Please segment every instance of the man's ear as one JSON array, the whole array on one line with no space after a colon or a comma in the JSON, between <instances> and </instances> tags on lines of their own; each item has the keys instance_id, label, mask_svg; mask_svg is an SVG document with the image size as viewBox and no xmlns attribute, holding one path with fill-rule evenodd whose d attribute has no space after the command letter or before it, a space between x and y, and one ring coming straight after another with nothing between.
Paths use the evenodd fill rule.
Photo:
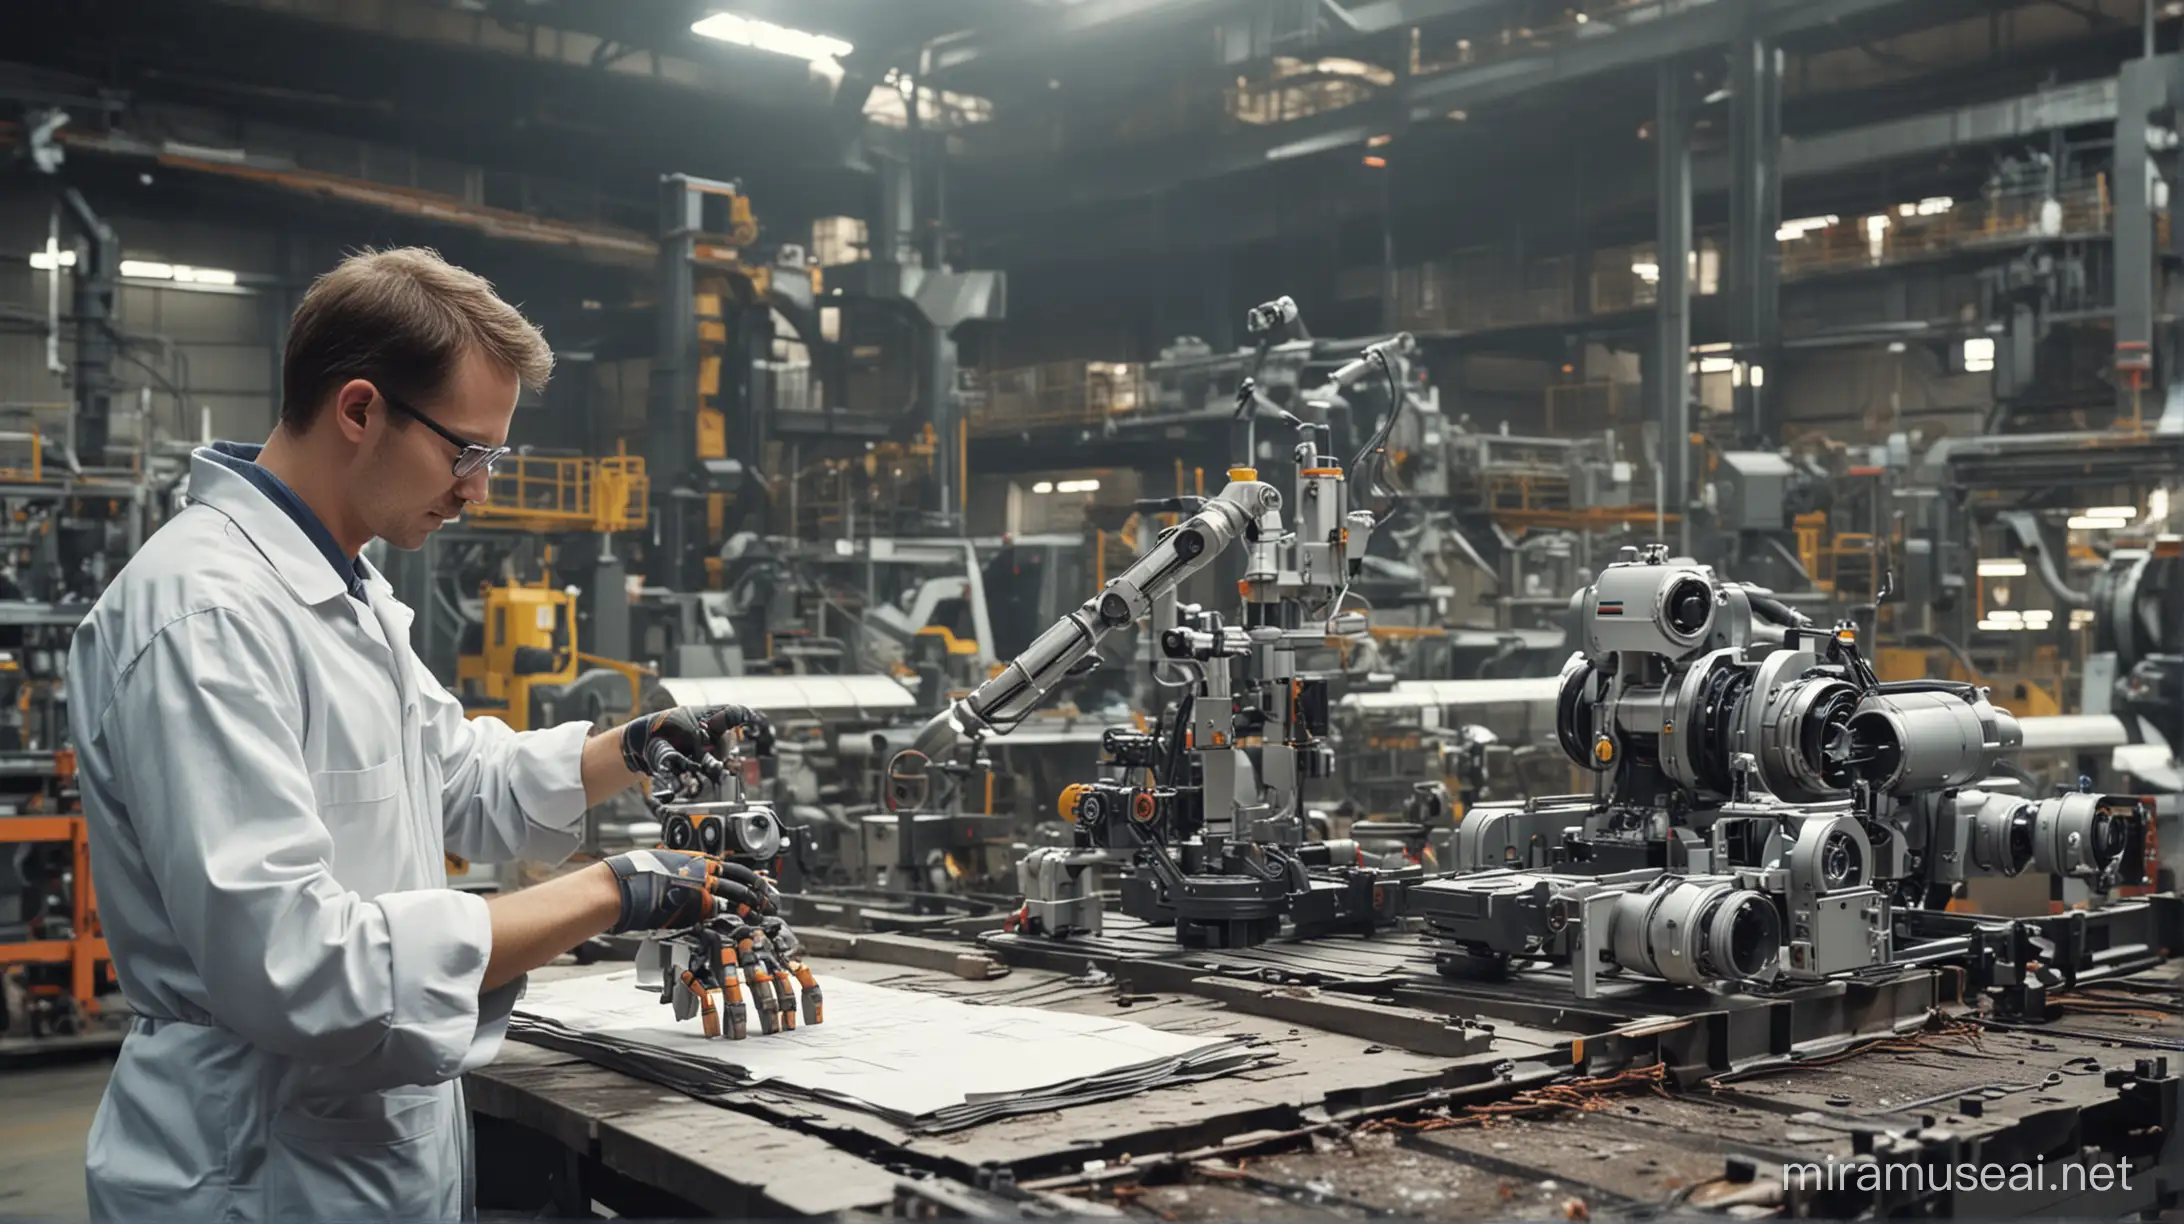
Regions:
<instances>
[{"instance_id":1,"label":"man's ear","mask_svg":"<svg viewBox=\"0 0 2184 1224\"><path fill-rule=\"evenodd\" d=\"M330 410L336 419L335 423L344 438L353 444L361 443L369 427L371 406L378 397L375 387L368 380L352 379L336 390Z\"/></svg>"}]
</instances>

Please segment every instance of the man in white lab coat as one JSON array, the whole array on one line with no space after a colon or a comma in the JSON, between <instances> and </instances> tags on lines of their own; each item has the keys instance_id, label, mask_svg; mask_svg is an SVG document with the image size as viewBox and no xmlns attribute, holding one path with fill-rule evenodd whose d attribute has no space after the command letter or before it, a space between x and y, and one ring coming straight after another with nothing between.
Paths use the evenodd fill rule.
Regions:
<instances>
[{"instance_id":1,"label":"man in white lab coat","mask_svg":"<svg viewBox=\"0 0 2184 1224\"><path fill-rule=\"evenodd\" d=\"M411 614L359 553L373 537L408 550L486 496L487 471L503 453L520 387L544 382L552 357L541 335L483 281L428 252L410 249L356 255L316 282L295 314L284 358L282 419L262 450L222 445L195 452L184 508L123 569L73 638L69 712L104 929L135 1020L89 1134L87 1172L91 1211L98 1219L445 1219L472 1214L468 1122L457 1078L496 1056L523 974L600 932L683 925L727 902L766 905L701 856L640 851L490 901L447 888L443 858L562 860L577 846L585 807L638 780L648 754L698 758L742 712L675 710L596 736L582 723L519 734L492 717L473 720L424 668L408 642Z\"/></svg>"}]
</instances>

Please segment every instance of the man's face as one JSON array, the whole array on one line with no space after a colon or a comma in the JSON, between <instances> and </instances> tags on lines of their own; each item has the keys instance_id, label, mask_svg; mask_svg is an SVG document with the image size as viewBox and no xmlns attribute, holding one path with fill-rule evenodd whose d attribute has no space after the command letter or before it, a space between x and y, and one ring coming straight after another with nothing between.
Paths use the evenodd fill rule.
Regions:
<instances>
[{"instance_id":1,"label":"man's face","mask_svg":"<svg viewBox=\"0 0 2184 1224\"><path fill-rule=\"evenodd\" d=\"M459 479L452 472L460 448L424 424L390 407L368 435L360 469L356 498L370 532L398 549L417 550L431 533L459 518L466 506L487 501L488 472L481 470ZM469 352L458 363L449 381L436 395L411 405L453 435L484 446L505 445L521 385L515 372L498 368L478 352Z\"/></svg>"}]
</instances>

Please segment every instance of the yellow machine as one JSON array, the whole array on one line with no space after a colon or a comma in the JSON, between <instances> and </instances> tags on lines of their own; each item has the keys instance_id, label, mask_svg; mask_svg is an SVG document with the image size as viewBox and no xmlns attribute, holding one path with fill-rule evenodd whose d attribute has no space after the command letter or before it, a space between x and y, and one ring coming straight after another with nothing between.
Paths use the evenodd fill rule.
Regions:
<instances>
[{"instance_id":1,"label":"yellow machine","mask_svg":"<svg viewBox=\"0 0 2184 1224\"><path fill-rule=\"evenodd\" d=\"M575 680L579 668L575 637L575 598L570 592L543 585L494 587L484 591L484 622L465 637L457 669L458 691L469 716L490 714L521 730L531 728L536 705L534 690L541 686L564 686Z\"/></svg>"},{"instance_id":2,"label":"yellow machine","mask_svg":"<svg viewBox=\"0 0 2184 1224\"><path fill-rule=\"evenodd\" d=\"M555 588L544 579L537 584L488 587L484 592L484 619L465 637L457 668L458 693L469 716L493 715L519 731L591 714L590 703L562 703L570 708L551 708L572 692L586 666L612 670L628 680L630 712L639 709L643 679L655 673L635 664L582 653L577 647L575 591Z\"/></svg>"}]
</instances>

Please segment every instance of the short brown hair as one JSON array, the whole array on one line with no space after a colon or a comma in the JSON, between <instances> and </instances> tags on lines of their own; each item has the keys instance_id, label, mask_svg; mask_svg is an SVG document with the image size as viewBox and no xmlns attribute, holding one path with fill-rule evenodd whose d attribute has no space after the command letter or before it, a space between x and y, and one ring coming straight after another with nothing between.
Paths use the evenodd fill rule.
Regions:
<instances>
[{"instance_id":1,"label":"short brown hair","mask_svg":"<svg viewBox=\"0 0 2184 1224\"><path fill-rule=\"evenodd\" d=\"M484 278L451 264L430 248L409 247L356 252L314 282L292 317L284 355L280 422L294 433L312 426L332 393L351 379L369 379L387 394L411 403L430 399L442 388L465 353L477 349L535 392L543 387L552 370L553 355L542 334L514 307L502 300Z\"/></svg>"}]
</instances>

